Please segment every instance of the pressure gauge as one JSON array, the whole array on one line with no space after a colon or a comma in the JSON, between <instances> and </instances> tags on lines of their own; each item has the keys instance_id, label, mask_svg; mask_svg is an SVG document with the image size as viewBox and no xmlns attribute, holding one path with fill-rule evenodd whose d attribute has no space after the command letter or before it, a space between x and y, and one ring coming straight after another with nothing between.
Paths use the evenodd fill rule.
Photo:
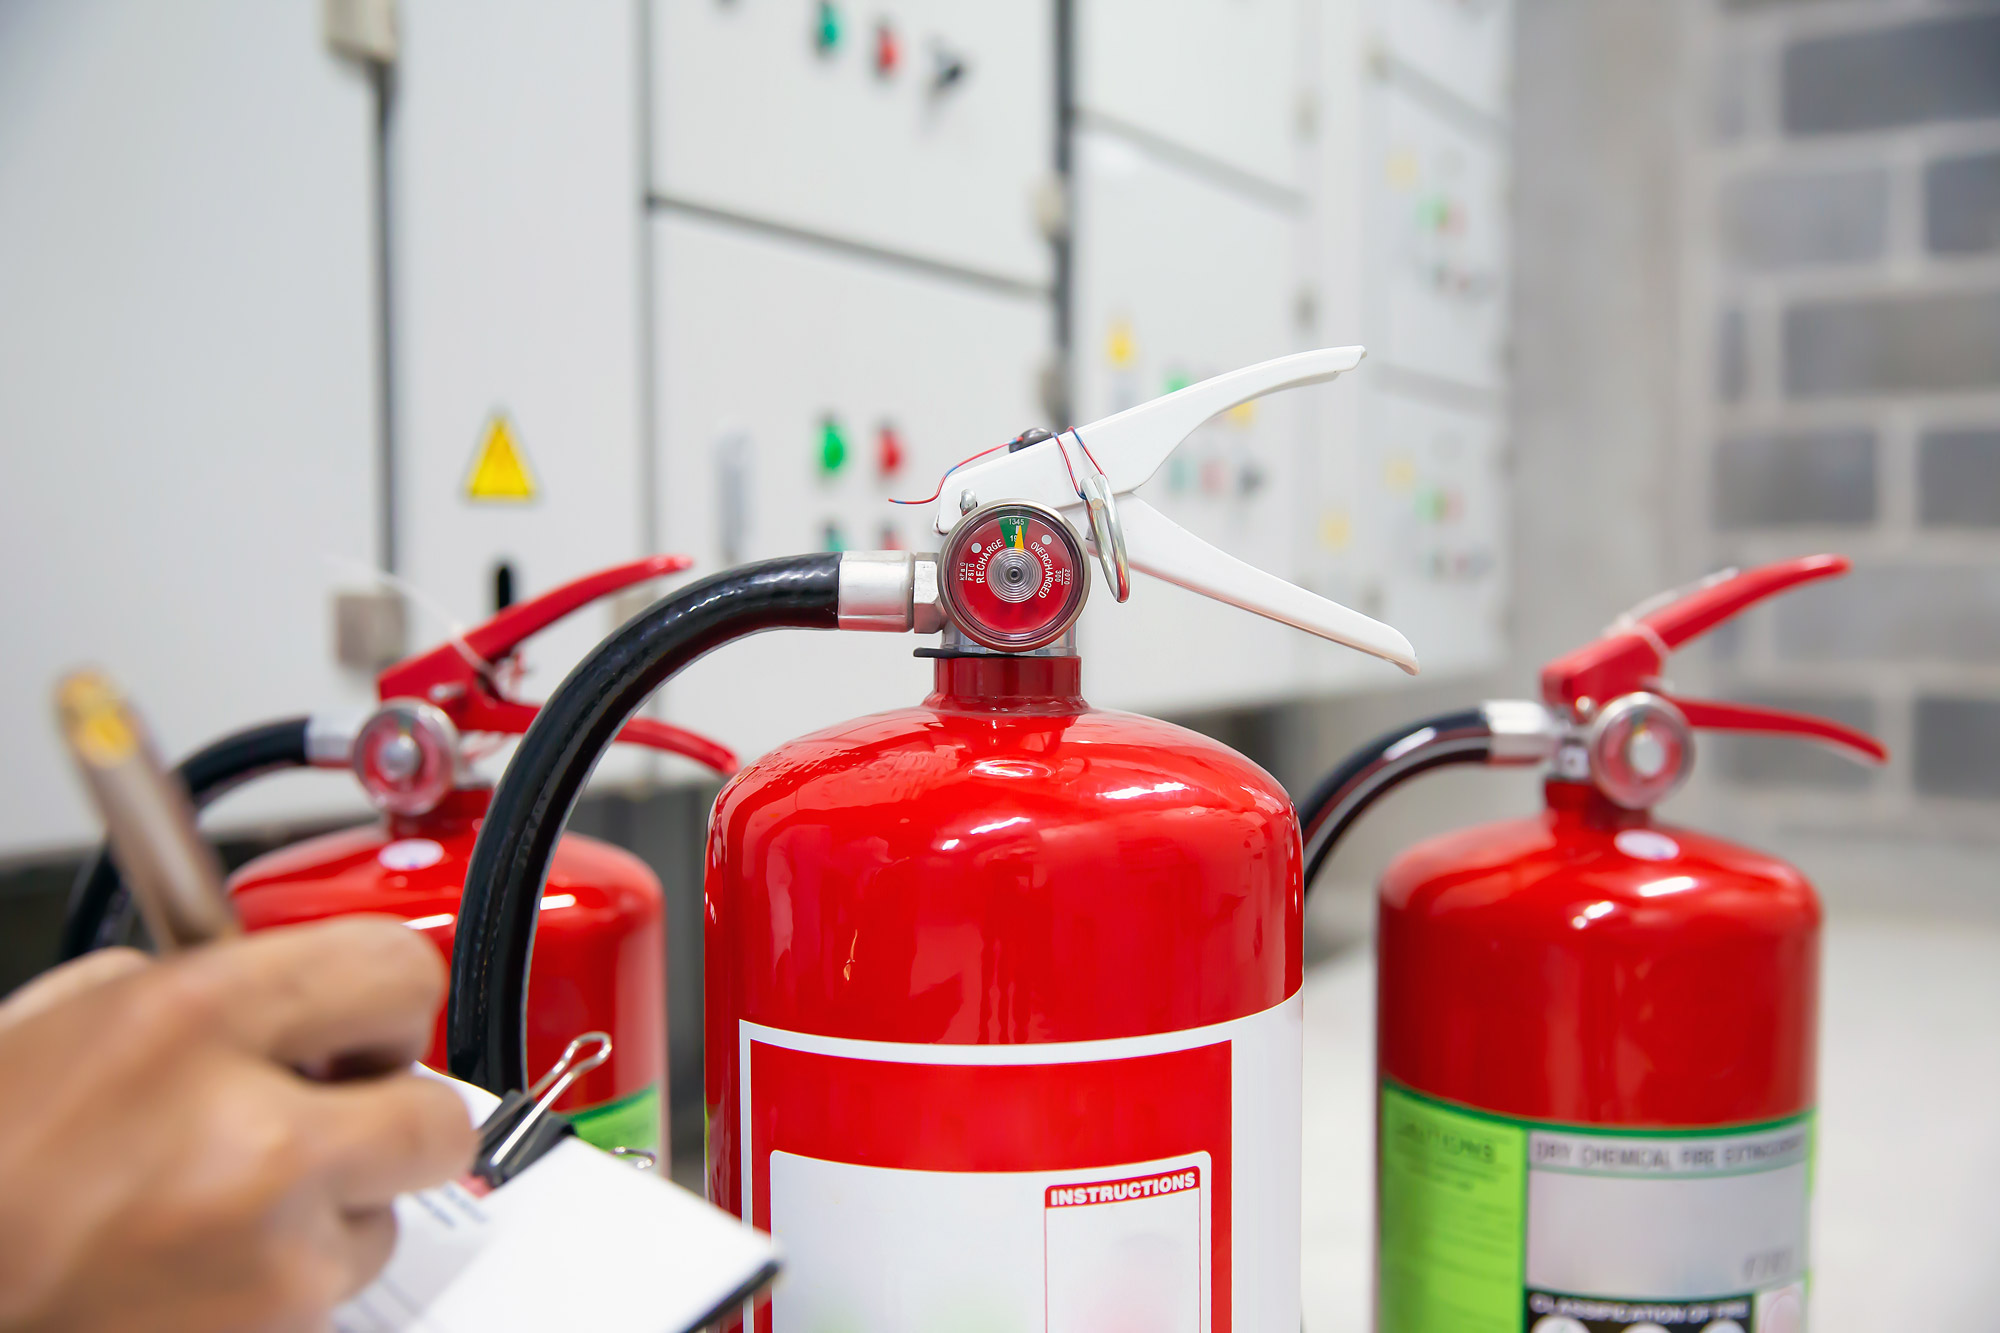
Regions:
<instances>
[{"instance_id":1,"label":"pressure gauge","mask_svg":"<svg viewBox=\"0 0 2000 1333\"><path fill-rule=\"evenodd\" d=\"M956 524L941 557L940 592L948 617L964 637L986 648L1006 652L1027 652L1061 639L1080 615L1088 592L1089 569L1080 540L1060 514L1038 504L1016 501L995 503L973 510Z\"/></svg>"}]
</instances>

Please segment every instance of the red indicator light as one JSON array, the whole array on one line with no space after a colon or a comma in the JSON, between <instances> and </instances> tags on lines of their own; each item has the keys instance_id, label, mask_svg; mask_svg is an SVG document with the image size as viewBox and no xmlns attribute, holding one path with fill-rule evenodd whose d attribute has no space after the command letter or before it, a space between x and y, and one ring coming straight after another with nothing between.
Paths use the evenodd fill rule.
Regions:
<instances>
[{"instance_id":1,"label":"red indicator light","mask_svg":"<svg viewBox=\"0 0 2000 1333\"><path fill-rule=\"evenodd\" d=\"M885 21L878 24L875 30L874 69L878 77L887 78L893 75L901 64L902 54L901 42L890 24Z\"/></svg>"},{"instance_id":2,"label":"red indicator light","mask_svg":"<svg viewBox=\"0 0 2000 1333\"><path fill-rule=\"evenodd\" d=\"M884 424L878 433L878 466L880 474L885 477L896 475L902 469L905 459L905 453L899 434L892 425Z\"/></svg>"}]
</instances>

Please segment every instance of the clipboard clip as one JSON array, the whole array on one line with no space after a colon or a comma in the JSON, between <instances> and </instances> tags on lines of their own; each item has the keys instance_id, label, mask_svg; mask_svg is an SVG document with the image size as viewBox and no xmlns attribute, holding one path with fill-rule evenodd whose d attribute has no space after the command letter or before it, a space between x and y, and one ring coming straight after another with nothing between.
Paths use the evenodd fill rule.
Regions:
<instances>
[{"instance_id":1,"label":"clipboard clip","mask_svg":"<svg viewBox=\"0 0 2000 1333\"><path fill-rule=\"evenodd\" d=\"M612 1053L612 1040L606 1032L594 1031L580 1035L568 1044L559 1060L526 1090L509 1091L481 1125L472 1175L495 1189L518 1175L576 1129L570 1119L551 1110L578 1078L602 1065Z\"/></svg>"}]
</instances>

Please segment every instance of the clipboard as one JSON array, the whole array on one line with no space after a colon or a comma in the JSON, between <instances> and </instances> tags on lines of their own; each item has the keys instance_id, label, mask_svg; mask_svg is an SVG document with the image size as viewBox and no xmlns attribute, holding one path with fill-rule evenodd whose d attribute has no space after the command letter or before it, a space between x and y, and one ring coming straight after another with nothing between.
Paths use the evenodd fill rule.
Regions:
<instances>
[{"instance_id":1,"label":"clipboard","mask_svg":"<svg viewBox=\"0 0 2000 1333\"><path fill-rule=\"evenodd\" d=\"M528 1111L471 1085L420 1069L454 1088L482 1133L480 1160L468 1177L395 1200L399 1235L391 1260L373 1284L333 1312L334 1333L500 1333L505 1330L588 1328L601 1333L694 1333L764 1289L778 1274L780 1259L771 1238L678 1186L571 1136L548 1109L585 1064L575 1057L585 1037L528 1093Z\"/></svg>"}]
</instances>

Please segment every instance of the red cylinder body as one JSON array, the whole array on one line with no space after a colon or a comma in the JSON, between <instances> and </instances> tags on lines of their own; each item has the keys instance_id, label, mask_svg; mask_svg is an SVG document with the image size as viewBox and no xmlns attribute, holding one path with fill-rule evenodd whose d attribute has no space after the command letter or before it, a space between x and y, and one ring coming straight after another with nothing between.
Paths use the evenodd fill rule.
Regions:
<instances>
[{"instance_id":1,"label":"red cylinder body","mask_svg":"<svg viewBox=\"0 0 2000 1333\"><path fill-rule=\"evenodd\" d=\"M706 873L707 1170L710 1199L773 1231L787 1251L788 1279L774 1297L786 1324L916 1330L1019 1317L1043 1328L1297 1328L1301 853L1295 814L1277 782L1230 749L1164 722L1087 707L1075 658L940 658L934 691L919 707L863 718L784 745L753 764L721 791L711 824ZM1102 1260L1133 1227L1157 1239L1152 1258Z\"/></svg>"},{"instance_id":2,"label":"red cylinder body","mask_svg":"<svg viewBox=\"0 0 2000 1333\"><path fill-rule=\"evenodd\" d=\"M666 1012L662 891L651 870L628 852L573 833L561 839L552 862L538 922L530 981L527 1062L534 1075L552 1066L572 1039L590 1030L609 1033L614 1047L606 1063L584 1075L559 1104L587 1140L604 1147L662 1148L666 1107ZM230 880L231 898L246 929L255 930L363 912L396 916L431 940L448 960L467 866L491 792L484 788L456 791L431 813L323 835L268 854L242 867ZM441 1011L425 1064L445 1071L444 1016Z\"/></svg>"},{"instance_id":3,"label":"red cylinder body","mask_svg":"<svg viewBox=\"0 0 2000 1333\"><path fill-rule=\"evenodd\" d=\"M1803 1314L1804 1217L1815 1072L1820 907L1811 885L1786 863L1610 804L1586 783L1551 782L1543 815L1455 832L1416 846L1391 865L1380 887L1378 1042L1383 1085L1378 1326L1385 1330L1474 1327L1476 1310L1431 1275L1425 1247L1449 1243L1463 1207L1417 1181L1442 1169L1454 1170L1466 1199L1492 1184L1496 1201L1519 1189L1510 1177L1480 1172L1525 1153L1527 1251L1495 1264L1518 1264L1508 1327L1609 1328L1562 1297L1595 1297L1598 1310L1624 1300L1711 1300L1709 1317L1772 1330ZM1752 1238L1712 1261L1692 1232L1675 1274L1631 1263L1564 1229L1615 1234L1627 1215L1650 1214L1651 1237L1632 1248L1672 1249L1672 1226L1726 1230L1745 1208L1769 1207L1768 1242ZM1764 1203L1726 1195L1730 1155L1748 1172L1774 1164L1797 1177L1758 1176ZM1541 1186L1547 1186L1551 1256L1539 1283L1534 1246ZM1646 1196L1648 1172L1681 1192ZM1439 1167L1447 1151L1475 1165Z\"/></svg>"}]
</instances>

